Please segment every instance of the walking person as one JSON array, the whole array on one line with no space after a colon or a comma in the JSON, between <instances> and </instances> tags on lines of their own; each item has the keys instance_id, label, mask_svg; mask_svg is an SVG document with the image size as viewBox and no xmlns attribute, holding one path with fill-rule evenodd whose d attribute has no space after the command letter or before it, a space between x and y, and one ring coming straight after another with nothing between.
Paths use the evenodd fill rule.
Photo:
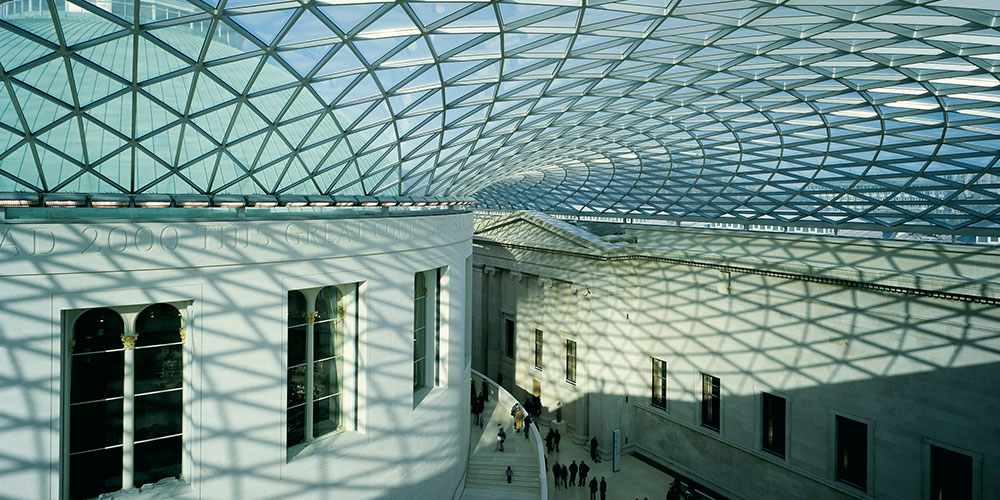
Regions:
<instances>
[{"instance_id":1,"label":"walking person","mask_svg":"<svg viewBox=\"0 0 1000 500\"><path fill-rule=\"evenodd\" d=\"M525 416L520 406L518 404L517 410L514 416L515 420L515 431L519 431L523 429Z\"/></svg>"},{"instance_id":2,"label":"walking person","mask_svg":"<svg viewBox=\"0 0 1000 500\"><path fill-rule=\"evenodd\" d=\"M600 498L600 500L606 500L607 484L604 477L602 475L602 478L599 484Z\"/></svg>"},{"instance_id":3,"label":"walking person","mask_svg":"<svg viewBox=\"0 0 1000 500\"><path fill-rule=\"evenodd\" d=\"M586 486L586 479L590 468L586 465L584 461L581 460L579 467L579 484L581 487Z\"/></svg>"},{"instance_id":4,"label":"walking person","mask_svg":"<svg viewBox=\"0 0 1000 500\"><path fill-rule=\"evenodd\" d=\"M574 460L569 467L569 485L576 486L576 478L578 470L578 466Z\"/></svg>"},{"instance_id":5,"label":"walking person","mask_svg":"<svg viewBox=\"0 0 1000 500\"><path fill-rule=\"evenodd\" d=\"M550 454L553 452L553 442L554 436L553 431L550 427L545 437L547 453Z\"/></svg>"},{"instance_id":6,"label":"walking person","mask_svg":"<svg viewBox=\"0 0 1000 500\"><path fill-rule=\"evenodd\" d=\"M498 431L497 432L497 445L495 451L503 452L504 450L503 443L505 439L506 435L502 425L498 423L497 426Z\"/></svg>"},{"instance_id":7,"label":"walking person","mask_svg":"<svg viewBox=\"0 0 1000 500\"><path fill-rule=\"evenodd\" d=\"M552 474L554 482L554 485L557 489L559 482L561 468L558 462L554 462L552 468Z\"/></svg>"},{"instance_id":8,"label":"walking person","mask_svg":"<svg viewBox=\"0 0 1000 500\"><path fill-rule=\"evenodd\" d=\"M487 382L484 378L481 385L482 389L482 398L484 402L489 400L488 399L488 387L489 387Z\"/></svg>"},{"instance_id":9,"label":"walking person","mask_svg":"<svg viewBox=\"0 0 1000 500\"><path fill-rule=\"evenodd\" d=\"M568 489L567 478L568 480L568 470L567 466L563 465L561 467L561 476L563 485L565 489Z\"/></svg>"},{"instance_id":10,"label":"walking person","mask_svg":"<svg viewBox=\"0 0 1000 500\"><path fill-rule=\"evenodd\" d=\"M589 481L590 496L590 500L596 500L596 494L598 490L598 483L596 479L597 478L592 478L590 482Z\"/></svg>"},{"instance_id":11,"label":"walking person","mask_svg":"<svg viewBox=\"0 0 1000 500\"><path fill-rule=\"evenodd\" d=\"M553 438L555 450L558 454L559 450L559 444L561 437L561 435L557 428L554 432L554 438Z\"/></svg>"},{"instance_id":12,"label":"walking person","mask_svg":"<svg viewBox=\"0 0 1000 500\"><path fill-rule=\"evenodd\" d=\"M523 424L524 430L524 434L526 439L529 438L530 428L532 421L532 419L530 413L525 415L524 423Z\"/></svg>"},{"instance_id":13,"label":"walking person","mask_svg":"<svg viewBox=\"0 0 1000 500\"><path fill-rule=\"evenodd\" d=\"M506 470L506 477L509 485L512 481L513 472L511 467L509 465Z\"/></svg>"},{"instance_id":14,"label":"walking person","mask_svg":"<svg viewBox=\"0 0 1000 500\"><path fill-rule=\"evenodd\" d=\"M590 445L590 451L591 457L593 462L599 462L597 455L598 451L598 444L596 436L591 438Z\"/></svg>"}]
</instances>

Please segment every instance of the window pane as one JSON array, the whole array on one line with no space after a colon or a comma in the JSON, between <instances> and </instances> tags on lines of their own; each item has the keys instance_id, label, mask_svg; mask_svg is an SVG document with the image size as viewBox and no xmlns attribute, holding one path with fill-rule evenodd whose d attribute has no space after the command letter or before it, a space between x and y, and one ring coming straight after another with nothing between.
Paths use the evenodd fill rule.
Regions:
<instances>
[{"instance_id":1,"label":"window pane","mask_svg":"<svg viewBox=\"0 0 1000 500\"><path fill-rule=\"evenodd\" d=\"M75 323L74 327L72 352L75 354L116 349L123 349L121 338L124 331L124 324L120 314L110 309L100 308L90 310L82 315Z\"/></svg>"},{"instance_id":2,"label":"window pane","mask_svg":"<svg viewBox=\"0 0 1000 500\"><path fill-rule=\"evenodd\" d=\"M314 372L314 399L318 399L333 394L341 392L341 381L343 366L342 357L315 363Z\"/></svg>"},{"instance_id":3,"label":"window pane","mask_svg":"<svg viewBox=\"0 0 1000 500\"><path fill-rule=\"evenodd\" d=\"M147 346L180 342L180 335L181 321L180 312L174 307L168 304L155 304L144 309L136 320L137 346Z\"/></svg>"},{"instance_id":4,"label":"window pane","mask_svg":"<svg viewBox=\"0 0 1000 500\"><path fill-rule=\"evenodd\" d=\"M973 457L936 446L930 445L930 480L931 500L971 499L973 492Z\"/></svg>"},{"instance_id":5,"label":"window pane","mask_svg":"<svg viewBox=\"0 0 1000 500\"><path fill-rule=\"evenodd\" d=\"M293 366L301 364L306 361L306 326L293 327L288 329L288 365Z\"/></svg>"},{"instance_id":6,"label":"window pane","mask_svg":"<svg viewBox=\"0 0 1000 500\"><path fill-rule=\"evenodd\" d=\"M135 397L135 440L138 441L181 433L182 426L182 397L183 391L179 390L172 391Z\"/></svg>"},{"instance_id":7,"label":"window pane","mask_svg":"<svg viewBox=\"0 0 1000 500\"><path fill-rule=\"evenodd\" d=\"M720 410L720 379L712 376L703 374L702 377L703 386L702 403L702 425L715 430L719 430Z\"/></svg>"},{"instance_id":8,"label":"window pane","mask_svg":"<svg viewBox=\"0 0 1000 500\"><path fill-rule=\"evenodd\" d=\"M101 493L119 491L122 487L122 447L118 447L70 456L69 489L69 495L71 500L89 499L97 496Z\"/></svg>"},{"instance_id":9,"label":"window pane","mask_svg":"<svg viewBox=\"0 0 1000 500\"><path fill-rule=\"evenodd\" d=\"M414 331L414 357L415 361L426 356L426 330L422 328Z\"/></svg>"},{"instance_id":10,"label":"window pane","mask_svg":"<svg viewBox=\"0 0 1000 500\"><path fill-rule=\"evenodd\" d=\"M287 396L288 402L288 407L299 405L305 403L306 385L305 383L307 371L306 366L299 366L288 370Z\"/></svg>"},{"instance_id":11,"label":"window pane","mask_svg":"<svg viewBox=\"0 0 1000 500\"><path fill-rule=\"evenodd\" d=\"M763 423L762 436L762 448L781 457L785 457L785 399L768 393L762 393L762 419Z\"/></svg>"},{"instance_id":12,"label":"window pane","mask_svg":"<svg viewBox=\"0 0 1000 500\"><path fill-rule=\"evenodd\" d=\"M314 403L314 437L318 437L325 434L332 432L338 429L340 425L341 416L340 401L341 396L337 395L318 401Z\"/></svg>"},{"instance_id":13,"label":"window pane","mask_svg":"<svg viewBox=\"0 0 1000 500\"><path fill-rule=\"evenodd\" d=\"M505 355L508 357L514 357L515 335L515 325L513 320L509 319L505 319Z\"/></svg>"},{"instance_id":14,"label":"window pane","mask_svg":"<svg viewBox=\"0 0 1000 500\"><path fill-rule=\"evenodd\" d=\"M867 481L867 424L844 417L836 416L837 435L837 479L865 490Z\"/></svg>"},{"instance_id":15,"label":"window pane","mask_svg":"<svg viewBox=\"0 0 1000 500\"><path fill-rule=\"evenodd\" d=\"M304 432L305 428L305 406L301 406L287 410L287 446L292 446L304 442L305 438Z\"/></svg>"},{"instance_id":16,"label":"window pane","mask_svg":"<svg viewBox=\"0 0 1000 500\"><path fill-rule=\"evenodd\" d=\"M421 359L414 363L414 371L413 375L414 385L414 390L421 388L425 385L425 369L424 367L425 363L425 359Z\"/></svg>"},{"instance_id":17,"label":"window pane","mask_svg":"<svg viewBox=\"0 0 1000 500\"><path fill-rule=\"evenodd\" d=\"M100 353L72 356L70 402L83 402L123 396L124 350L114 352Z\"/></svg>"},{"instance_id":18,"label":"window pane","mask_svg":"<svg viewBox=\"0 0 1000 500\"><path fill-rule=\"evenodd\" d=\"M178 477L181 473L181 457L182 441L181 436L172 437L136 444L134 452L134 483L137 487L169 477Z\"/></svg>"},{"instance_id":19,"label":"window pane","mask_svg":"<svg viewBox=\"0 0 1000 500\"><path fill-rule=\"evenodd\" d=\"M335 320L314 324L314 360L326 359L342 353L343 349L343 320Z\"/></svg>"},{"instance_id":20,"label":"window pane","mask_svg":"<svg viewBox=\"0 0 1000 500\"><path fill-rule=\"evenodd\" d=\"M122 444L122 421L123 407L122 398L108 401L100 401L70 406L70 453L84 451Z\"/></svg>"},{"instance_id":21,"label":"window pane","mask_svg":"<svg viewBox=\"0 0 1000 500\"><path fill-rule=\"evenodd\" d=\"M179 388L182 386L183 364L183 354L182 345L175 344L169 346L141 348L135 349L135 394Z\"/></svg>"},{"instance_id":22,"label":"window pane","mask_svg":"<svg viewBox=\"0 0 1000 500\"><path fill-rule=\"evenodd\" d=\"M294 291L289 291L288 300L288 314L287 323L289 326L296 325L304 325L306 322L306 316L308 311L305 297L301 292L292 290Z\"/></svg>"},{"instance_id":23,"label":"window pane","mask_svg":"<svg viewBox=\"0 0 1000 500\"><path fill-rule=\"evenodd\" d=\"M329 320L342 318L341 310L343 306L343 298L342 294L337 287L329 286L322 289L317 297L316 311L319 313L319 320Z\"/></svg>"}]
</instances>

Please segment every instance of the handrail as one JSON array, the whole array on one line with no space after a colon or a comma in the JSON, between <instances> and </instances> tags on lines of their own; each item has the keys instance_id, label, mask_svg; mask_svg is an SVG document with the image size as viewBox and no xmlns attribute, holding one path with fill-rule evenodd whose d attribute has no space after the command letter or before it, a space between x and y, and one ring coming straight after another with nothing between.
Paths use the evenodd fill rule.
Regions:
<instances>
[{"instance_id":1,"label":"handrail","mask_svg":"<svg viewBox=\"0 0 1000 500\"><path fill-rule=\"evenodd\" d=\"M530 427L535 442L539 466L539 473L541 496L541 500L548 500L547 493L547 483L546 468L544 460L545 455L541 436L533 419ZM524 405L515 398L508 392L494 381L473 368L471 371L474 375L478 376L492 385L497 388L498 399L497 400L499 405L499 397L501 392L524 408Z\"/></svg>"}]
</instances>

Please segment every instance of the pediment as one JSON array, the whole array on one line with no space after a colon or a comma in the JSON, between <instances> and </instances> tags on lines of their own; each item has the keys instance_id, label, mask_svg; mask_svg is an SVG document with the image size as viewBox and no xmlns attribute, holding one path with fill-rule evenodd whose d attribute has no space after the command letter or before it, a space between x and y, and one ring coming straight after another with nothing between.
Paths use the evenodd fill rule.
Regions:
<instances>
[{"instance_id":1,"label":"pediment","mask_svg":"<svg viewBox=\"0 0 1000 500\"><path fill-rule=\"evenodd\" d=\"M476 227L474 237L483 238L502 243L532 247L539 247L578 251L583 250L591 251L608 249L612 246L602 241L595 235L566 222L544 214L521 211L502 218L483 222Z\"/></svg>"}]
</instances>

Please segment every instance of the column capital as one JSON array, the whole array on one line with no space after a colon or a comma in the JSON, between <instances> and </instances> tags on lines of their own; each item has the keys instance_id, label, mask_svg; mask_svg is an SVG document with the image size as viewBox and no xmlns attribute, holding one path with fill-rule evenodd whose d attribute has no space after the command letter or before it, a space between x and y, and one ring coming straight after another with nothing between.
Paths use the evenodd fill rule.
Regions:
<instances>
[{"instance_id":1,"label":"column capital","mask_svg":"<svg viewBox=\"0 0 1000 500\"><path fill-rule=\"evenodd\" d=\"M573 283L570 289L572 294L576 295L580 298L590 297L591 291L588 285L579 283Z\"/></svg>"},{"instance_id":2,"label":"column capital","mask_svg":"<svg viewBox=\"0 0 1000 500\"><path fill-rule=\"evenodd\" d=\"M512 280L519 282L521 282L523 278L522 273L515 271L509 271L508 277Z\"/></svg>"},{"instance_id":3,"label":"column capital","mask_svg":"<svg viewBox=\"0 0 1000 500\"><path fill-rule=\"evenodd\" d=\"M496 272L496 268L494 266L484 265L482 270L485 275L491 276L495 276Z\"/></svg>"},{"instance_id":4,"label":"column capital","mask_svg":"<svg viewBox=\"0 0 1000 500\"><path fill-rule=\"evenodd\" d=\"M553 286L553 281L551 278L547 278L539 277L537 281L538 286L544 289L551 289Z\"/></svg>"}]
</instances>

